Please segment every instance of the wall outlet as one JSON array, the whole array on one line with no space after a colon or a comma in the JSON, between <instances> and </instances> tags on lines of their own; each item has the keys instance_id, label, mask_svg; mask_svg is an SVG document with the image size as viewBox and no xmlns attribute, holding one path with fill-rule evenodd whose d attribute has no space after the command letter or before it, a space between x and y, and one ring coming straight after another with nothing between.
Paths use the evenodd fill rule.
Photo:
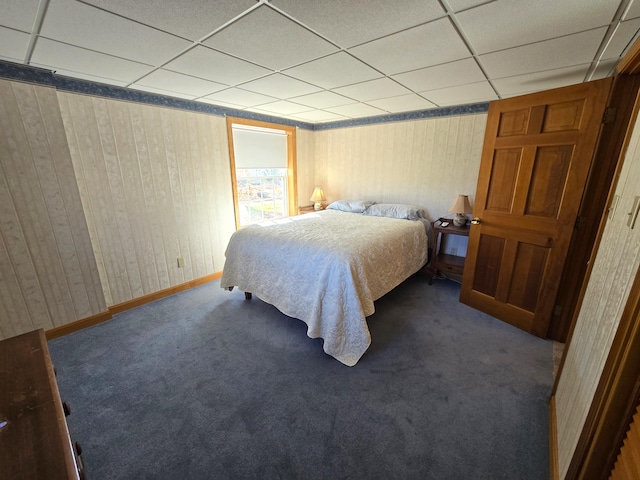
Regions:
<instances>
[{"instance_id":1,"label":"wall outlet","mask_svg":"<svg viewBox=\"0 0 640 480\"><path fill-rule=\"evenodd\" d=\"M179 256L177 258L177 264L178 268L182 268L185 266L185 262L184 258L185 257Z\"/></svg>"}]
</instances>

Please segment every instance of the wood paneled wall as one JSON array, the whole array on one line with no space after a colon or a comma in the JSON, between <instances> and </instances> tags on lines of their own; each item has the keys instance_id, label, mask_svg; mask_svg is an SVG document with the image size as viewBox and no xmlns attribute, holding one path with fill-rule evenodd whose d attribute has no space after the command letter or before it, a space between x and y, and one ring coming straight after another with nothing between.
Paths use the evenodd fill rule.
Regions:
<instances>
[{"instance_id":1,"label":"wood paneled wall","mask_svg":"<svg viewBox=\"0 0 640 480\"><path fill-rule=\"evenodd\" d=\"M59 92L58 97L85 213L107 305L111 306L220 271L224 263L224 253L229 237L235 229L226 125L224 118L178 110L69 93ZM185 266L179 269L177 260L179 256L184 258Z\"/></svg>"},{"instance_id":2,"label":"wood paneled wall","mask_svg":"<svg viewBox=\"0 0 640 480\"><path fill-rule=\"evenodd\" d=\"M315 157L316 181L321 184L330 200L345 199L368 199L380 202L416 204L425 208L432 219L447 215L458 194L468 194L473 204L486 121L486 113L464 116L439 118L319 131L315 133Z\"/></svg>"},{"instance_id":3,"label":"wood paneled wall","mask_svg":"<svg viewBox=\"0 0 640 480\"><path fill-rule=\"evenodd\" d=\"M5 338L39 328L48 329L104 312L106 306L80 198L55 90L52 88L0 80L0 337Z\"/></svg>"},{"instance_id":4,"label":"wood paneled wall","mask_svg":"<svg viewBox=\"0 0 640 480\"><path fill-rule=\"evenodd\" d=\"M636 122L625 157L615 194L618 198L615 209L608 217L583 301L565 358L561 374L556 387L555 402L557 425L557 441L559 478L565 479L582 432L611 348L634 279L640 265L640 220L632 230L628 224L636 199L640 194L640 122Z\"/></svg>"},{"instance_id":5,"label":"wood paneled wall","mask_svg":"<svg viewBox=\"0 0 640 480\"><path fill-rule=\"evenodd\" d=\"M234 227L227 138L224 118L197 113L64 92L15 82L1 81L2 134L0 140L2 151L0 265L0 336L7 337L39 327L48 329L104 312L107 308L221 271L224 261L224 250ZM306 205L315 185L322 185L330 200L342 198L370 198L377 201L412 203L425 207L433 219L446 214L457 193L474 194L486 114L320 131L297 130L297 180L299 205ZM185 257L185 266L179 269L176 257Z\"/></svg>"}]
</instances>

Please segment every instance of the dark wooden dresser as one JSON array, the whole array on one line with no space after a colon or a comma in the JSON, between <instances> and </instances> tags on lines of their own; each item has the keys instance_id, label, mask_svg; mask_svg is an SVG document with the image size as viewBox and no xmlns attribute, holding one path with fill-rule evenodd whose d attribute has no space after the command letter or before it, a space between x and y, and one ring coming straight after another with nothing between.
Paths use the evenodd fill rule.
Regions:
<instances>
[{"instance_id":1,"label":"dark wooden dresser","mask_svg":"<svg viewBox=\"0 0 640 480\"><path fill-rule=\"evenodd\" d=\"M44 331L39 330L0 341L0 477L14 480L33 479L43 480L74 479L84 479L84 473L78 445L71 442L65 418L70 412L69 406L61 401Z\"/></svg>"}]
</instances>

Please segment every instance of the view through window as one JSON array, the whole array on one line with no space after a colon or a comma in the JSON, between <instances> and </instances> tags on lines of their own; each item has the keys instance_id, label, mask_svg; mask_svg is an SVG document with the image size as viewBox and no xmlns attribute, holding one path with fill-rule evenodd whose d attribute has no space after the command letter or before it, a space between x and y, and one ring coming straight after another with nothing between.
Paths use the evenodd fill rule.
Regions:
<instances>
[{"instance_id":1,"label":"view through window","mask_svg":"<svg viewBox=\"0 0 640 480\"><path fill-rule=\"evenodd\" d=\"M281 129L276 125L261 122L241 121L229 120L231 161L236 212L237 227L243 227L263 220L283 218L291 214L291 206L295 204L294 180L295 176L295 157L290 154L292 129L288 126Z\"/></svg>"}]
</instances>

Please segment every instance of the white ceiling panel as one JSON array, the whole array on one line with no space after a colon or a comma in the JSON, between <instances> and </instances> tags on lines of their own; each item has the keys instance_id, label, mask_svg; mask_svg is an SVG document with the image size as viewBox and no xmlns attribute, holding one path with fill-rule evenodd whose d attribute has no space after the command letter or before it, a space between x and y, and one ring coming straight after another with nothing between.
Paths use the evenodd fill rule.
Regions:
<instances>
[{"instance_id":1,"label":"white ceiling panel","mask_svg":"<svg viewBox=\"0 0 640 480\"><path fill-rule=\"evenodd\" d=\"M513 48L485 55L480 56L481 63L491 78L499 78L548 70L574 65L592 62L597 52L606 29L602 28L520 47Z\"/></svg>"},{"instance_id":2,"label":"white ceiling panel","mask_svg":"<svg viewBox=\"0 0 640 480\"><path fill-rule=\"evenodd\" d=\"M356 103L358 104L353 104L328 108L324 110L346 117L354 118L358 118L385 114L387 112L369 105L361 103Z\"/></svg>"},{"instance_id":3,"label":"white ceiling panel","mask_svg":"<svg viewBox=\"0 0 640 480\"><path fill-rule=\"evenodd\" d=\"M204 42L206 45L273 70L281 70L328 54L338 50L334 46L297 24L290 21L284 16L265 6L261 6Z\"/></svg>"},{"instance_id":4,"label":"white ceiling panel","mask_svg":"<svg viewBox=\"0 0 640 480\"><path fill-rule=\"evenodd\" d=\"M487 81L444 88L421 93L421 95L433 103L439 106L452 106L459 105L461 100L464 103L476 103L497 100L498 98L494 90Z\"/></svg>"},{"instance_id":5,"label":"white ceiling panel","mask_svg":"<svg viewBox=\"0 0 640 480\"><path fill-rule=\"evenodd\" d=\"M604 60L620 58L620 56L635 38L638 33L638 29L640 29L640 18L635 19L623 22L618 26L616 33L611 40L603 53L602 58Z\"/></svg>"},{"instance_id":6,"label":"white ceiling panel","mask_svg":"<svg viewBox=\"0 0 640 480\"><path fill-rule=\"evenodd\" d=\"M41 37L37 42L31 60L31 64L55 70L63 70L105 79L109 79L121 82L131 82L151 71L152 67L120 58L80 48L46 39Z\"/></svg>"},{"instance_id":7,"label":"white ceiling panel","mask_svg":"<svg viewBox=\"0 0 640 480\"><path fill-rule=\"evenodd\" d=\"M636 1L632 1L630 6L627 11L625 16L624 16L623 20L627 20L640 17L640 2Z\"/></svg>"},{"instance_id":8,"label":"white ceiling panel","mask_svg":"<svg viewBox=\"0 0 640 480\"><path fill-rule=\"evenodd\" d=\"M459 36L448 19L444 18L424 25L400 32L354 48L349 51L370 65L388 75L396 74L429 66L469 57L471 53Z\"/></svg>"},{"instance_id":9,"label":"white ceiling panel","mask_svg":"<svg viewBox=\"0 0 640 480\"><path fill-rule=\"evenodd\" d=\"M448 3L453 12L459 12L484 4L498 0L448 0L447 4Z\"/></svg>"},{"instance_id":10,"label":"white ceiling panel","mask_svg":"<svg viewBox=\"0 0 640 480\"><path fill-rule=\"evenodd\" d=\"M231 88L203 97L207 100L212 101L218 101L225 103L239 105L243 107L252 107L275 101L277 98L249 91L237 88Z\"/></svg>"},{"instance_id":11,"label":"white ceiling panel","mask_svg":"<svg viewBox=\"0 0 640 480\"><path fill-rule=\"evenodd\" d=\"M371 100L395 96L405 95L411 93L411 91L394 81L388 78L379 79L339 88L333 89L337 93L356 100L365 102Z\"/></svg>"},{"instance_id":12,"label":"white ceiling panel","mask_svg":"<svg viewBox=\"0 0 640 480\"><path fill-rule=\"evenodd\" d=\"M326 2L314 0L273 0L272 4L281 9L322 35L344 48L353 46L403 30L413 27L444 16L444 11L437 0L396 0L392 2L385 0L352 1L332 2L329 6Z\"/></svg>"},{"instance_id":13,"label":"white ceiling panel","mask_svg":"<svg viewBox=\"0 0 640 480\"><path fill-rule=\"evenodd\" d=\"M163 90L165 89L156 88L148 86L139 86L134 84L129 87L130 88L138 91L155 93L161 95L178 98L190 100L194 99L195 97L194 95L182 94L178 92Z\"/></svg>"},{"instance_id":14,"label":"white ceiling panel","mask_svg":"<svg viewBox=\"0 0 640 480\"><path fill-rule=\"evenodd\" d=\"M174 92L195 97L204 96L227 88L227 86L222 84L162 69L153 72L136 82L137 86L145 86L164 90L170 92Z\"/></svg>"},{"instance_id":15,"label":"white ceiling panel","mask_svg":"<svg viewBox=\"0 0 640 480\"><path fill-rule=\"evenodd\" d=\"M615 75L615 68L617 63L617 59L613 59L599 63L592 76L589 80L595 80L604 78Z\"/></svg>"},{"instance_id":16,"label":"white ceiling panel","mask_svg":"<svg viewBox=\"0 0 640 480\"><path fill-rule=\"evenodd\" d=\"M511 0L499 0L455 15L464 33L477 53L482 54L580 32L610 24L621 0L592 0L586 5L584 0L537 0L533 1Z\"/></svg>"},{"instance_id":17,"label":"white ceiling panel","mask_svg":"<svg viewBox=\"0 0 640 480\"><path fill-rule=\"evenodd\" d=\"M43 67L71 77L134 88L241 110L270 112L268 116L322 122L428 109L433 104L446 107L479 102L586 81L612 75L616 65L640 30L640 0L383 0L350 1L323 0L0 0L0 76L6 69L6 62Z\"/></svg>"},{"instance_id":18,"label":"white ceiling panel","mask_svg":"<svg viewBox=\"0 0 640 480\"><path fill-rule=\"evenodd\" d=\"M382 74L344 52L340 52L317 60L312 61L290 69L282 71L287 75L328 89L356 83L381 77Z\"/></svg>"},{"instance_id":19,"label":"white ceiling panel","mask_svg":"<svg viewBox=\"0 0 640 480\"><path fill-rule=\"evenodd\" d=\"M157 66L165 62L190 45L188 41L159 31L140 24L72 0L50 0L49 6L44 19L41 31L41 35L45 37L85 48L131 60L149 63Z\"/></svg>"},{"instance_id":20,"label":"white ceiling panel","mask_svg":"<svg viewBox=\"0 0 640 480\"><path fill-rule=\"evenodd\" d=\"M0 58L12 61L24 62L30 38L29 34L6 28L0 26Z\"/></svg>"},{"instance_id":21,"label":"white ceiling panel","mask_svg":"<svg viewBox=\"0 0 640 480\"><path fill-rule=\"evenodd\" d=\"M226 0L146 0L142 1L128 0L83 0L87 3L158 29L177 35L190 40L199 40L257 3L255 0L235 0L231 2Z\"/></svg>"},{"instance_id":22,"label":"white ceiling panel","mask_svg":"<svg viewBox=\"0 0 640 480\"><path fill-rule=\"evenodd\" d=\"M273 71L263 68L253 64L219 52L203 46L197 46L164 66L165 69L183 73L209 80L229 85L235 85L241 83L273 73Z\"/></svg>"},{"instance_id":23,"label":"white ceiling panel","mask_svg":"<svg viewBox=\"0 0 640 480\"><path fill-rule=\"evenodd\" d=\"M310 110L310 108L303 105L298 104L287 101L276 101L278 102L269 103L262 105L253 108L254 111L260 111L264 112L289 115L302 113Z\"/></svg>"},{"instance_id":24,"label":"white ceiling panel","mask_svg":"<svg viewBox=\"0 0 640 480\"><path fill-rule=\"evenodd\" d=\"M476 61L472 58L468 58L463 60L453 62L417 70L393 76L394 79L409 88L415 91L422 91L438 89L449 86L453 86L482 81L486 79L485 75L479 67Z\"/></svg>"},{"instance_id":25,"label":"white ceiling panel","mask_svg":"<svg viewBox=\"0 0 640 480\"><path fill-rule=\"evenodd\" d=\"M67 77L71 79L77 79L84 80L95 83L112 86L124 87L128 87L129 83L124 81L114 80L109 78L99 77L92 75L75 72L62 69L56 69L56 76L60 76Z\"/></svg>"},{"instance_id":26,"label":"white ceiling panel","mask_svg":"<svg viewBox=\"0 0 640 480\"><path fill-rule=\"evenodd\" d=\"M269 76L265 77L243 84L241 88L281 99L290 98L317 92L322 89L302 81L279 74L274 74Z\"/></svg>"},{"instance_id":27,"label":"white ceiling panel","mask_svg":"<svg viewBox=\"0 0 640 480\"><path fill-rule=\"evenodd\" d=\"M347 119L343 116L321 110L315 110L313 111L305 112L291 116L294 118L307 122L326 122L343 120Z\"/></svg>"},{"instance_id":28,"label":"white ceiling panel","mask_svg":"<svg viewBox=\"0 0 640 480\"><path fill-rule=\"evenodd\" d=\"M341 95L328 91L322 91L315 93L296 97L289 99L292 101L309 107L321 109L331 107L353 103L355 103L353 99L347 98Z\"/></svg>"},{"instance_id":29,"label":"white ceiling panel","mask_svg":"<svg viewBox=\"0 0 640 480\"><path fill-rule=\"evenodd\" d=\"M29 33L32 32L40 0L3 0L0 9L0 25L8 27Z\"/></svg>"},{"instance_id":30,"label":"white ceiling panel","mask_svg":"<svg viewBox=\"0 0 640 480\"><path fill-rule=\"evenodd\" d=\"M589 68L589 64L581 65L534 73L492 80L501 97L504 98L516 95L551 89L578 83L582 82Z\"/></svg>"},{"instance_id":31,"label":"white ceiling panel","mask_svg":"<svg viewBox=\"0 0 640 480\"><path fill-rule=\"evenodd\" d=\"M416 94L412 94L369 101L368 104L386 111L393 113L403 112L415 110L424 110L436 107L437 106Z\"/></svg>"}]
</instances>

